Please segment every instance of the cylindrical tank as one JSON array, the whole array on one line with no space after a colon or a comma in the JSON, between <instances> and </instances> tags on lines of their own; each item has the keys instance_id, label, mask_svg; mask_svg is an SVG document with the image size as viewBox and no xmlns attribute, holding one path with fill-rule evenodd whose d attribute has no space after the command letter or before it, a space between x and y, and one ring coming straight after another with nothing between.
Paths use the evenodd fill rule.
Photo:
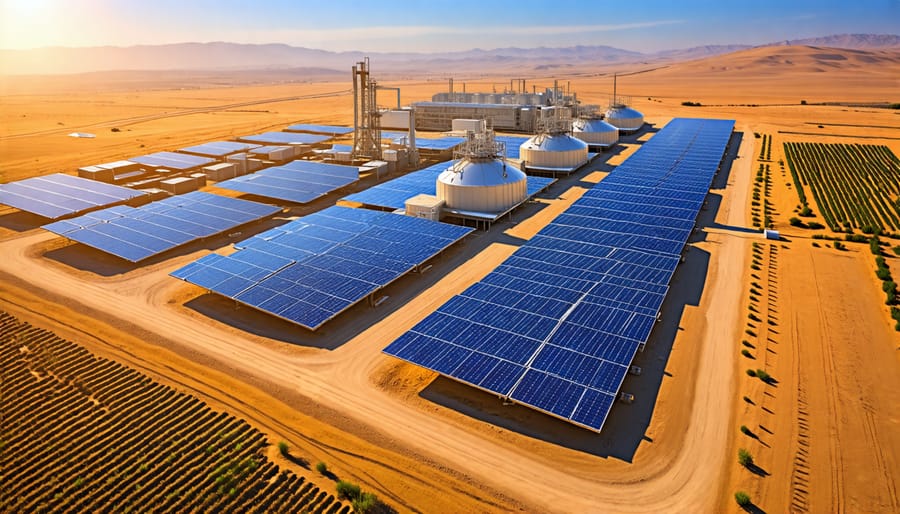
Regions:
<instances>
[{"instance_id":1,"label":"cylindrical tank","mask_svg":"<svg viewBox=\"0 0 900 514\"><path fill-rule=\"evenodd\" d=\"M606 120L623 132L633 132L639 130L642 126L644 122L643 114L636 110L625 106L612 106L606 113Z\"/></svg>"},{"instance_id":2,"label":"cylindrical tank","mask_svg":"<svg viewBox=\"0 0 900 514\"><path fill-rule=\"evenodd\" d=\"M447 209L491 213L503 212L525 200L527 196L527 177L521 170L499 159L473 159L468 158L455 162L438 176L436 186L437 198L444 201Z\"/></svg>"},{"instance_id":3,"label":"cylindrical tank","mask_svg":"<svg viewBox=\"0 0 900 514\"><path fill-rule=\"evenodd\" d=\"M573 135L585 142L590 146L597 146L608 147L614 145L618 142L618 128L611 124L601 119L578 119L573 122Z\"/></svg>"},{"instance_id":4,"label":"cylindrical tank","mask_svg":"<svg viewBox=\"0 0 900 514\"><path fill-rule=\"evenodd\" d=\"M570 169L583 165L588 159L588 145L583 141L565 133L558 134L540 134L532 137L520 146L520 158L524 167Z\"/></svg>"}]
</instances>

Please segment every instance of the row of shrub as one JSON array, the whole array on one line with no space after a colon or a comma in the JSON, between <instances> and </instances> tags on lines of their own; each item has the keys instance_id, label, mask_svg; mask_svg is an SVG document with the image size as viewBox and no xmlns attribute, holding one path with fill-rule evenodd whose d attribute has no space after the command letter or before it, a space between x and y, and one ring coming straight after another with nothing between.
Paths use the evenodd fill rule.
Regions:
<instances>
[{"instance_id":1,"label":"row of shrub","mask_svg":"<svg viewBox=\"0 0 900 514\"><path fill-rule=\"evenodd\" d=\"M810 143L784 143L785 155L803 208L808 207L803 185L808 186L827 225L835 232L851 232L855 227L868 234L876 234L900 228L900 206L893 198L900 193L900 162L887 146Z\"/></svg>"}]
</instances>

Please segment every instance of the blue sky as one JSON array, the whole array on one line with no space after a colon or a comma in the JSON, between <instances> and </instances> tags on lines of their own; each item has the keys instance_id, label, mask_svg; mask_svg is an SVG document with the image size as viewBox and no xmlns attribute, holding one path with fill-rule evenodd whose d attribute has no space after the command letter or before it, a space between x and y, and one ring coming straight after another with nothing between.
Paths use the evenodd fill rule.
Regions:
<instances>
[{"instance_id":1,"label":"blue sky","mask_svg":"<svg viewBox=\"0 0 900 514\"><path fill-rule=\"evenodd\" d=\"M244 43L279 43L332 50L395 51L426 52L477 48L604 45L645 52L710 44L760 44L774 41L843 33L900 33L900 0L821 1L698 1L586 1L474 1L470 0L436 1L261 0L256 2L229 0L0 0L0 48L28 48L50 46L123 46L185 42L226 41Z\"/></svg>"}]
</instances>

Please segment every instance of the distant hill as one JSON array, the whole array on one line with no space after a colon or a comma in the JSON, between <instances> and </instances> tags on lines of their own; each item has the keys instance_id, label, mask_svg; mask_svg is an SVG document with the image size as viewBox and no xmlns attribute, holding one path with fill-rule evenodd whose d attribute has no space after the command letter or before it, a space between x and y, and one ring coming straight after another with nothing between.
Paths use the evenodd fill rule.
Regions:
<instances>
[{"instance_id":1,"label":"distant hill","mask_svg":"<svg viewBox=\"0 0 900 514\"><path fill-rule=\"evenodd\" d=\"M669 50L647 54L606 46L578 46L559 48L506 48L436 53L389 53L335 52L278 44L246 44L214 42L118 47L65 48L59 47L25 50L0 50L0 74L12 75L31 74L67 74L115 70L213 70L221 72L232 70L285 70L293 68L318 69L318 75L343 72L366 55L377 61L380 70L398 72L445 72L450 65L455 72L485 71L502 72L527 69L540 71L565 70L577 65L684 61L725 54L750 48L746 45L714 45ZM845 34L808 39L778 42L762 46L805 45L867 50L900 48L900 35Z\"/></svg>"},{"instance_id":2,"label":"distant hill","mask_svg":"<svg viewBox=\"0 0 900 514\"><path fill-rule=\"evenodd\" d=\"M750 48L726 54L675 64L667 68L667 72L681 74L722 74L726 73L756 77L772 74L780 74L786 71L795 72L824 73L832 70L849 71L856 70L860 71L885 72L896 71L900 65L900 47L882 50L860 50L797 45L783 46L776 45Z\"/></svg>"},{"instance_id":3,"label":"distant hill","mask_svg":"<svg viewBox=\"0 0 900 514\"><path fill-rule=\"evenodd\" d=\"M873 50L895 48L900 48L900 36L896 35L860 34L841 34L821 37L782 41L763 46L815 46L846 49L869 50Z\"/></svg>"}]
</instances>

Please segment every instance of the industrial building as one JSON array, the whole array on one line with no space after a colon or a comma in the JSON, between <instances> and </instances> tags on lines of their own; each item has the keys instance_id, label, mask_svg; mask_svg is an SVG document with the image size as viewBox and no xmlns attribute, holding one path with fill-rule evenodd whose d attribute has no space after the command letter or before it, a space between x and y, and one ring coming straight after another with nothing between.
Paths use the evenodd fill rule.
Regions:
<instances>
[{"instance_id":1,"label":"industrial building","mask_svg":"<svg viewBox=\"0 0 900 514\"><path fill-rule=\"evenodd\" d=\"M531 93L526 91L526 83L524 79L514 79L510 81L510 88L504 92L481 93L454 92L451 78L449 91L434 94L431 101L414 103L416 129L423 130L446 131L452 129L452 120L457 119L484 119L493 130L532 133L537 130L537 124L540 119L542 109L552 106L569 110L570 117L578 104L577 96L560 88L557 83L541 92L534 85ZM387 118L387 123L396 123L400 121L400 116Z\"/></svg>"}]
</instances>

